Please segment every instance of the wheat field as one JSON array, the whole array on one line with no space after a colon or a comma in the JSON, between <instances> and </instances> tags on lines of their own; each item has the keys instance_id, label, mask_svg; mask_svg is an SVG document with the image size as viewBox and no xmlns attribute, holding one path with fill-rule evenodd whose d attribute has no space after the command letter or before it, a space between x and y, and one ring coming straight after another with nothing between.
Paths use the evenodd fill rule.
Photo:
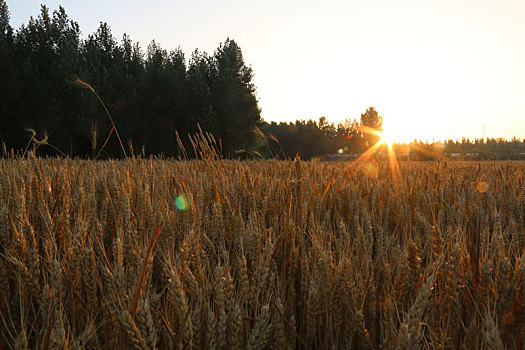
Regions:
<instances>
[{"instance_id":1,"label":"wheat field","mask_svg":"<svg viewBox=\"0 0 525 350\"><path fill-rule=\"evenodd\" d=\"M132 158L120 161L97 161L48 158L7 158L0 161L0 349L334 349L521 349L525 342L525 162L402 162L394 175L388 162L321 163L296 161L235 161L221 160L175 161Z\"/></svg>"}]
</instances>

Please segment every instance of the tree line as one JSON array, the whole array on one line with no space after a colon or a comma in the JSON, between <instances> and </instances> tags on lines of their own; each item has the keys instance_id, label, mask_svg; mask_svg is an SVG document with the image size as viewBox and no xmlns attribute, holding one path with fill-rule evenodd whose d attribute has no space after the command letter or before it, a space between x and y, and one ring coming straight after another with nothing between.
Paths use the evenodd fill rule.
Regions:
<instances>
[{"instance_id":1,"label":"tree line","mask_svg":"<svg viewBox=\"0 0 525 350\"><path fill-rule=\"evenodd\" d=\"M178 134L184 147L190 146L187 136L202 130L211 134L218 140L219 151L225 156L253 156L293 158L297 154L305 158L333 152L333 148L360 151L373 141L374 136L366 135L360 131L361 124L380 128L381 117L372 107L363 114L359 123L355 119L345 121L336 127L321 117L318 122L300 120L289 125L263 122L258 104L252 69L245 64L240 47L234 40L228 39L211 54L195 50L188 60L180 49L168 51L152 40L145 51L125 34L120 42L115 39L108 24L102 22L95 32L82 39L79 24L69 18L63 6L52 12L43 4L38 16L16 30L11 27L8 7L5 0L0 0L0 73L2 77L0 88L0 141L9 149L24 149L30 141L52 143L53 148L41 147L38 152L54 154L58 150L69 156L95 156L103 149L102 156L119 157L124 153L178 155L180 143L177 139ZM123 145L112 135L115 131L103 107L107 107ZM105 106L100 104L93 91L99 95ZM80 86L94 87L91 91Z\"/></svg>"},{"instance_id":2,"label":"tree line","mask_svg":"<svg viewBox=\"0 0 525 350\"><path fill-rule=\"evenodd\" d=\"M380 140L378 136L363 131L363 121L368 115L377 116L377 111L371 106L361 117L361 121L348 119L339 124L327 123L325 118L321 117L318 121L310 120L299 120L295 122L266 123L260 128L264 130L265 138L261 136L258 143L264 158L277 155L281 158L292 158L298 154L305 160L316 159L324 155L337 153L359 155ZM474 139L464 138L460 140L430 141L414 140L408 143L399 143L392 146L392 150L401 159L424 160L449 159L468 160L525 160L525 139L521 140L515 137L509 140L502 138L478 138ZM379 147L372 157L381 158L388 158L388 147L384 144ZM381 120L380 116L375 120Z\"/></svg>"},{"instance_id":3,"label":"tree line","mask_svg":"<svg viewBox=\"0 0 525 350\"><path fill-rule=\"evenodd\" d=\"M449 157L453 154L458 157L480 160L525 160L525 139L521 140L515 137L509 140L502 138L476 138L472 140L468 138L462 138L462 140L447 140L444 144L444 151Z\"/></svg>"},{"instance_id":4,"label":"tree line","mask_svg":"<svg viewBox=\"0 0 525 350\"><path fill-rule=\"evenodd\" d=\"M153 40L145 51L126 34L119 43L114 37L108 24L102 22L95 32L82 39L79 24L69 18L63 6L51 13L45 5L41 6L40 14L16 30L11 27L8 7L5 0L0 0L0 139L8 148L20 149L25 147L29 140L45 140L69 156L89 156L100 150L108 135L114 131L103 108L92 91L80 87L78 81L89 83L104 102L117 128L126 149L130 152L174 156L179 152L175 131L187 142L185 135L197 132L197 125L220 140L221 151L227 156L238 149L251 147L254 140L253 128L262 123L254 86L252 69L245 64L240 47L234 40L227 39L211 54L195 50L188 60L179 48L168 52ZM121 157L122 149L115 137L111 137L104 149L104 156Z\"/></svg>"},{"instance_id":5,"label":"tree line","mask_svg":"<svg viewBox=\"0 0 525 350\"><path fill-rule=\"evenodd\" d=\"M38 147L41 155L62 153L69 156L92 157L119 157L128 154L179 156L181 146L191 150L189 136L204 130L214 136L220 153L226 157L255 157L288 159L298 155L304 160L336 152L360 154L376 143L380 138L369 131L381 131L383 117L371 106L358 119L347 119L338 124L330 123L323 116L317 120L299 120L289 123L265 122L261 117L251 68L244 61L241 49L233 39L227 39L211 54L195 50L188 59L180 48L168 52L153 40L144 50L125 33L119 43L107 23L101 23L97 30L83 39L78 22L71 20L62 6L52 12L43 4L38 16L15 30L10 24L9 10L5 0L0 1L0 141L6 149L25 150L29 144L48 145L53 147ZM494 139L483 142L465 139L461 142L449 140L440 148L442 153L475 153L482 159L503 159L520 157L525 151L523 142ZM414 141L410 154L417 159L432 159L437 145ZM396 149L406 154L408 144ZM387 147L380 147L378 154L384 153Z\"/></svg>"},{"instance_id":6,"label":"tree line","mask_svg":"<svg viewBox=\"0 0 525 350\"><path fill-rule=\"evenodd\" d=\"M274 122L262 124L261 131L266 135L264 144L259 140L258 144L264 156L276 156L286 159L299 155L303 159L307 160L328 154L338 153L362 153L381 139L374 131L381 131L382 122L383 118L374 107L370 107L361 115L359 120L349 118L337 124L329 122L323 116L317 121L311 120L299 120L288 123L283 122L279 123Z\"/></svg>"}]
</instances>

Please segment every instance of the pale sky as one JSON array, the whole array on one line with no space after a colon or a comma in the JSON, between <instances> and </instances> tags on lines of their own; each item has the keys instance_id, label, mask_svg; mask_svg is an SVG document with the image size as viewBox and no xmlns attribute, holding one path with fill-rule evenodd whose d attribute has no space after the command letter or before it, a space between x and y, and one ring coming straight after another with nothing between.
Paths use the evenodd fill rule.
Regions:
<instances>
[{"instance_id":1,"label":"pale sky","mask_svg":"<svg viewBox=\"0 0 525 350\"><path fill-rule=\"evenodd\" d=\"M117 41L126 33L145 49L153 38L167 51L181 46L188 59L195 48L211 53L229 36L240 45L246 63L252 66L263 118L267 121L292 121L298 119L317 119L322 116L336 123L345 118L358 118L370 106L374 106L385 119L385 129L400 141L416 139L426 140L482 136L484 125L487 137L525 138L525 0L361 0L357 1L261 0L256 1L240 0L155 0L147 1L125 0L53 0L44 2L52 11L62 4L71 18L79 23L84 36L95 31L101 21L108 22ZM41 0L7 0L11 15L11 25L16 28L38 14Z\"/></svg>"}]
</instances>

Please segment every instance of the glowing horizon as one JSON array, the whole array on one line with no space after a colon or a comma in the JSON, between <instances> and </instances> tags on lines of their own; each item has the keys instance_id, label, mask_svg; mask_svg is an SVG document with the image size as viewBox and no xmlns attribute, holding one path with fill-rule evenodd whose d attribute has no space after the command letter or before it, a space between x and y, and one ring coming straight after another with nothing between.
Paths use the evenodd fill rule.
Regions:
<instances>
[{"instance_id":1,"label":"glowing horizon","mask_svg":"<svg viewBox=\"0 0 525 350\"><path fill-rule=\"evenodd\" d=\"M318 120L321 116L336 124L346 118L356 119L372 105L390 126L393 140L441 140L483 137L484 126L486 137L525 138L525 47L522 43L525 32L525 2L512 0L446 0L438 1L404 0L399 2L376 0L351 2L332 0L321 3L308 0L250 2L239 0L228 0L220 3L209 0L172 2L157 0L149 2L144 12L144 2L116 0L111 2L99 0L84 2L69 0L54 0L45 2L52 11L62 4L71 18L79 23L84 36L95 31L101 21L107 22L118 42L125 32L144 49L153 38L167 51L180 47L188 58L196 48L211 53L228 37L238 41L246 62L253 68L262 117L267 121L294 121L300 119ZM11 25L16 28L38 14L41 0L7 1L11 15Z\"/></svg>"}]
</instances>

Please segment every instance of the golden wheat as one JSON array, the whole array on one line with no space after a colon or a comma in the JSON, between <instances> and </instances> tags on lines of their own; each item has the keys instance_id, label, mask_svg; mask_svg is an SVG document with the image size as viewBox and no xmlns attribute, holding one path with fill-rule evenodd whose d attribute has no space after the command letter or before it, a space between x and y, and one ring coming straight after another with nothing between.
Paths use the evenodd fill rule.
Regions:
<instances>
[{"instance_id":1,"label":"golden wheat","mask_svg":"<svg viewBox=\"0 0 525 350\"><path fill-rule=\"evenodd\" d=\"M525 339L525 162L407 162L399 164L400 176L392 174L388 162L322 163L295 161L221 161L214 138L203 134L192 139L198 161L168 161L133 158L121 161L21 158L0 159L0 348L117 348L158 349L375 348L523 348Z\"/></svg>"}]
</instances>

